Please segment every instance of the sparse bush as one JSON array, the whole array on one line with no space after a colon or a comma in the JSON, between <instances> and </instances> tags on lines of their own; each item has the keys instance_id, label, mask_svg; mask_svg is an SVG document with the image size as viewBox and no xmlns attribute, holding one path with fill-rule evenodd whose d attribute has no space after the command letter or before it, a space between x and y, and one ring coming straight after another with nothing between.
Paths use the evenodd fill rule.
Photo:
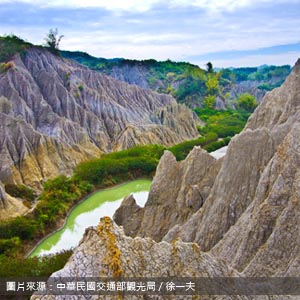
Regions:
<instances>
[{"instance_id":1,"label":"sparse bush","mask_svg":"<svg viewBox=\"0 0 300 300\"><path fill-rule=\"evenodd\" d=\"M244 110L248 112L253 112L256 107L258 104L254 96L248 93L246 93L239 95L239 97L237 99L237 105L240 110Z\"/></svg>"},{"instance_id":2,"label":"sparse bush","mask_svg":"<svg viewBox=\"0 0 300 300\"><path fill-rule=\"evenodd\" d=\"M0 63L0 73L4 73L14 66L13 62L9 62L5 63Z\"/></svg>"},{"instance_id":3,"label":"sparse bush","mask_svg":"<svg viewBox=\"0 0 300 300\"><path fill-rule=\"evenodd\" d=\"M7 62L8 60L12 58L12 56L18 53L22 53L27 49L33 45L27 42L13 34L12 35L8 35L1 37L0 38L0 62Z\"/></svg>"},{"instance_id":4,"label":"sparse bush","mask_svg":"<svg viewBox=\"0 0 300 300\"><path fill-rule=\"evenodd\" d=\"M50 255L41 257L25 258L17 258L4 256L0 256L0 278L17 277L23 278L38 277L48 277L54 272L64 267L64 266L73 252L69 250L60 252L54 255Z\"/></svg>"},{"instance_id":5,"label":"sparse bush","mask_svg":"<svg viewBox=\"0 0 300 300\"><path fill-rule=\"evenodd\" d=\"M34 200L36 196L35 191L28 187L24 185L6 184L5 187L5 191L9 194L14 197L20 198L24 200L27 200L31 202L34 201Z\"/></svg>"}]
</instances>

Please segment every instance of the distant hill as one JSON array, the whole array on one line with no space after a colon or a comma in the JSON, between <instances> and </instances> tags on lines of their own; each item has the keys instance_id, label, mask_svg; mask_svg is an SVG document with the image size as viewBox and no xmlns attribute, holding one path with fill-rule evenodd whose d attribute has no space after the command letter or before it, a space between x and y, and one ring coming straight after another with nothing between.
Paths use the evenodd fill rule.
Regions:
<instances>
[{"instance_id":1,"label":"distant hill","mask_svg":"<svg viewBox=\"0 0 300 300\"><path fill-rule=\"evenodd\" d=\"M215 108L221 109L228 106L234 108L237 97L241 94L245 93L249 93L255 96L257 101L260 102L267 91L269 91L281 85L292 69L289 65L281 66L266 66L247 68L231 68L210 72L202 69L198 66L185 62L175 62L170 60L164 61L157 61L153 59L145 60L129 60L120 58L112 59L96 58L86 53L80 52L61 51L62 56L76 61L87 66L92 69L102 72L119 80L161 93L172 94L179 103L184 103L193 108L198 107L203 107L212 103Z\"/></svg>"}]
</instances>

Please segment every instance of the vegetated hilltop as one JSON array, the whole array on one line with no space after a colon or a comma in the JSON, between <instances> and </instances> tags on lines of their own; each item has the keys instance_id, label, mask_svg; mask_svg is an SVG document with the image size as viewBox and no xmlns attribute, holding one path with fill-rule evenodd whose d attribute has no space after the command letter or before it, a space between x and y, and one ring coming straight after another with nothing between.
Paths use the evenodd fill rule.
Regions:
<instances>
[{"instance_id":1,"label":"vegetated hilltop","mask_svg":"<svg viewBox=\"0 0 300 300\"><path fill-rule=\"evenodd\" d=\"M292 68L288 65L279 67L275 66L264 66L252 68L234 68L222 69L217 72L210 68L204 70L195 65L185 62L174 62L170 60L160 62L153 59L145 60L112 59L96 58L85 53L79 52L61 51L64 57L73 59L80 63L85 65L94 70L102 72L119 80L162 93L173 95L179 103L184 103L193 108L206 106L221 109L227 107L236 108L236 101L240 94L248 93L254 96L259 103L267 91L269 91L281 85Z\"/></svg>"},{"instance_id":2,"label":"vegetated hilltop","mask_svg":"<svg viewBox=\"0 0 300 300\"><path fill-rule=\"evenodd\" d=\"M4 183L21 183L34 187L40 187L41 182L46 178L53 177L59 174L70 174L75 166L82 161L96 157L105 152L131 147L138 144L156 143L169 146L199 136L197 129L198 119L186 106L177 104L174 98L169 95L160 94L118 81L112 78L89 69L73 61L65 59L53 54L43 47L36 47L14 36L0 38L0 153L1 157L0 180Z\"/></svg>"},{"instance_id":3,"label":"vegetated hilltop","mask_svg":"<svg viewBox=\"0 0 300 300\"><path fill-rule=\"evenodd\" d=\"M64 268L52 276L96 276L100 274L114 278L123 277L162 277L166 276L199 277L203 276L220 277L284 277L298 277L300 273L299 263L300 197L299 192L300 178L299 174L300 166L300 59L290 75L281 87L267 94L260 105L250 118L245 129L231 141L226 156L218 162L199 148L195 148L183 162L177 162L170 152L166 152L161 159L150 192L148 200L144 208L139 208L132 197L125 198L115 217L127 234L140 237L133 239L128 237L108 218L102 219L98 227L88 229L79 246ZM288 296L253 296L248 299L286 299ZM219 296L208 297L204 299L239 299L239 296ZM59 296L33 296L32 299L64 299ZM106 296L107 300L116 296ZM169 296L170 300L179 296ZM92 300L99 296L91 296ZM130 299L130 295L124 299Z\"/></svg>"}]
</instances>

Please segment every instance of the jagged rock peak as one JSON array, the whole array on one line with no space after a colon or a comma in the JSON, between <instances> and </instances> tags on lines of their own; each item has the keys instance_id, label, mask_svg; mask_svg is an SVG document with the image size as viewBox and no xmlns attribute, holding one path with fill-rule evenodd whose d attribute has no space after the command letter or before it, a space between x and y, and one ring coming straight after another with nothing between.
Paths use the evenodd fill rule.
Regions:
<instances>
[{"instance_id":1,"label":"jagged rock peak","mask_svg":"<svg viewBox=\"0 0 300 300\"><path fill-rule=\"evenodd\" d=\"M200 147L195 147L189 154L184 161L177 162L175 156L169 151L165 151L161 158L154 178L150 189L149 196L144 208L139 210L139 218L126 218L130 210L125 203L118 209L114 217L116 222L124 227L126 233L130 232L132 236L150 237L157 241L161 240L174 225L178 226L184 222L204 204L214 180L215 174L218 170L221 164ZM133 232L132 228L138 229Z\"/></svg>"},{"instance_id":2,"label":"jagged rock peak","mask_svg":"<svg viewBox=\"0 0 300 300\"><path fill-rule=\"evenodd\" d=\"M287 132L295 121L299 120L300 110L299 111L300 103L300 59L299 59L290 74L286 79L282 86L266 94L263 101L251 116L247 124L246 128L255 129L265 127L271 130L276 129L278 132L279 139L283 139Z\"/></svg>"},{"instance_id":3,"label":"jagged rock peak","mask_svg":"<svg viewBox=\"0 0 300 300\"><path fill-rule=\"evenodd\" d=\"M125 224L127 225L123 227L124 231L127 236L136 236L140 226L143 217L144 211L139 205L137 205L136 201L133 195L128 195L130 196L125 197L120 206L115 213L113 217L114 221L118 224Z\"/></svg>"}]
</instances>

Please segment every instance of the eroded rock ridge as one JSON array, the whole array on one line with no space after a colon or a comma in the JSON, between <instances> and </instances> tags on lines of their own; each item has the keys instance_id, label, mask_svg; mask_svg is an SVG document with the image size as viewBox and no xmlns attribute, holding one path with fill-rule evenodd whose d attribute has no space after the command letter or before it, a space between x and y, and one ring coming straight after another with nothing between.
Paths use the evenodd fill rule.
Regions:
<instances>
[{"instance_id":1,"label":"eroded rock ridge","mask_svg":"<svg viewBox=\"0 0 300 300\"><path fill-rule=\"evenodd\" d=\"M0 154L1 158L0 173L0 181L7 183L25 184L35 188L39 188L43 180L61 174L70 175L77 164L85 160L97 157L106 152L128 148L140 144L154 143L166 145L170 145L199 136L196 127L198 121L196 116L186 107L178 104L171 96L160 94L121 82L107 76L91 70L74 62L54 55L42 48L32 47L24 53L15 55L6 71L0 74Z\"/></svg>"}]
</instances>

